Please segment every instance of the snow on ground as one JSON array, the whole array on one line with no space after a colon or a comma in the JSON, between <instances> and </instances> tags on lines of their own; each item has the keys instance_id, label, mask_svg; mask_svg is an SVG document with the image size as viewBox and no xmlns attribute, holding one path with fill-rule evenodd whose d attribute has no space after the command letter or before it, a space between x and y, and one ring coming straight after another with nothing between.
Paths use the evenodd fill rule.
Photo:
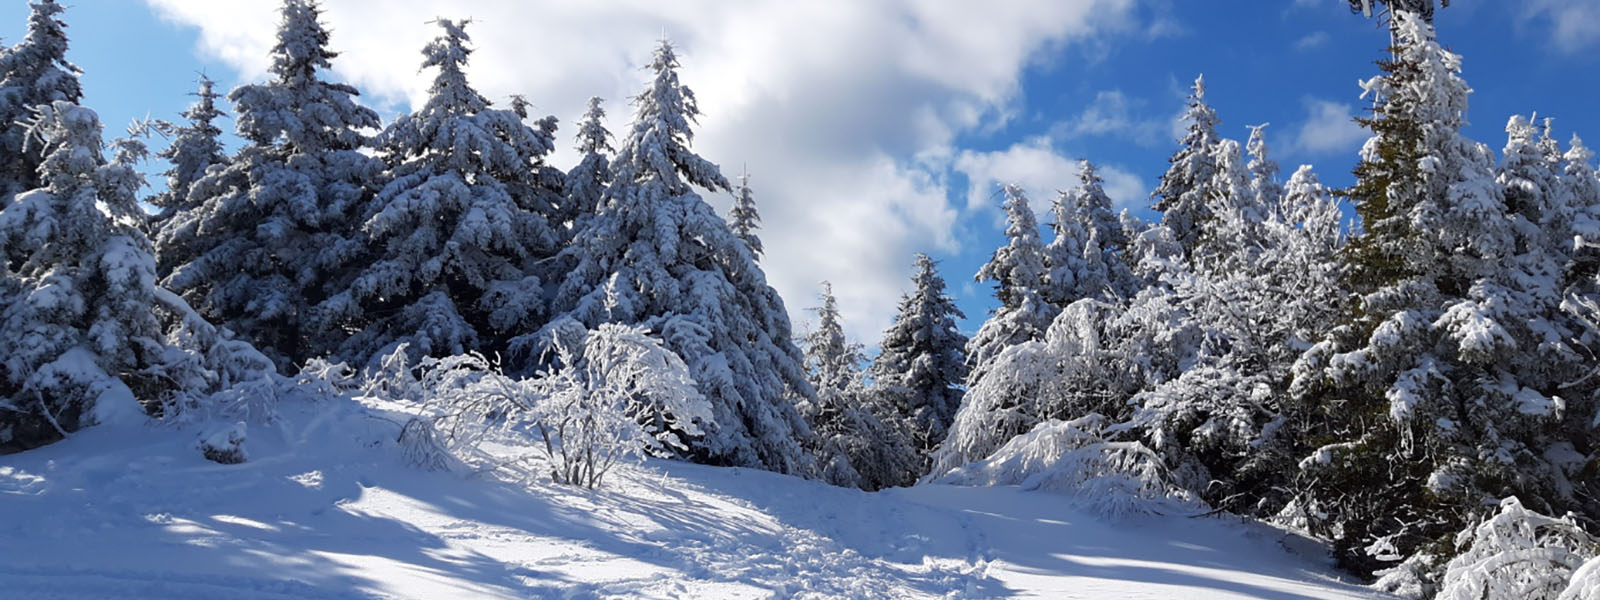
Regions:
<instances>
[{"instance_id":1,"label":"snow on ground","mask_svg":"<svg viewBox=\"0 0 1600 600\"><path fill-rule=\"evenodd\" d=\"M419 472L402 464L388 441L396 426L351 404L286 404L278 427L252 426L246 445L250 462L227 466L204 461L194 441L206 433L157 426L97 427L49 447L0 459L0 598L228 598L236 600L308 598L1177 598L1372 598L1373 592L1333 579L1325 563L1284 551L1281 532L1262 526L1212 518L1152 517L1110 523L1072 508L1062 496L1008 487L974 488L934 485L869 494L759 471L656 461L614 475L600 491Z\"/></svg>"}]
</instances>

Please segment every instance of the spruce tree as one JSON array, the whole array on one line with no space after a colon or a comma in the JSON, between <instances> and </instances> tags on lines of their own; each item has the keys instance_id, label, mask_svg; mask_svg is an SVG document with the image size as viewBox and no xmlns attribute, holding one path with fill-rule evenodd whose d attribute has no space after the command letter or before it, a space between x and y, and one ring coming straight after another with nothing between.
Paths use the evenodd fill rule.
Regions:
<instances>
[{"instance_id":1,"label":"spruce tree","mask_svg":"<svg viewBox=\"0 0 1600 600\"><path fill-rule=\"evenodd\" d=\"M131 140L118 147L114 161L104 159L99 118L92 110L64 101L39 107L28 128L30 151L39 151L41 187L18 196L10 209L0 214L0 338L8 341L0 346L0 454L51 442L99 419L139 412L139 401L150 411L181 410L190 401L232 384L271 377L271 363L247 345L232 342L194 315L181 299L155 286L155 261L136 196L143 179L133 165L145 155L142 144ZM271 391L255 391L258 401Z\"/></svg>"},{"instance_id":2,"label":"spruce tree","mask_svg":"<svg viewBox=\"0 0 1600 600\"><path fill-rule=\"evenodd\" d=\"M151 217L152 229L158 233L174 224L173 216L195 209L204 198L191 198L189 193L195 183L205 176L212 166L226 166L231 160L225 153L220 140L221 131L214 122L226 114L215 105L220 95L213 91L213 81L202 75L198 80L197 101L183 113L187 123L172 127L175 134L172 143L156 156L172 165L164 174L168 189L149 198L149 202L161 210ZM155 238L167 242L158 256L158 276L165 277L171 273L174 266L196 258L196 248L179 246L196 240L192 230L188 231L172 231L171 235L153 234ZM194 221L186 221L192 227Z\"/></svg>"},{"instance_id":3,"label":"spruce tree","mask_svg":"<svg viewBox=\"0 0 1600 600\"><path fill-rule=\"evenodd\" d=\"M246 143L225 168L212 170L192 184L187 201L194 206L173 216L158 234L157 247L170 271L162 285L179 293L207 318L249 339L284 369L328 352L347 334L308 313L327 297L362 253L357 212L382 174L382 164L362 152L367 140L364 131L378 127L377 113L356 103L357 91L351 86L321 79L337 54L328 49L328 32L319 21L320 9L314 0L285 0L267 83L240 86L228 96L235 107L237 133Z\"/></svg>"},{"instance_id":4,"label":"spruce tree","mask_svg":"<svg viewBox=\"0 0 1600 600\"><path fill-rule=\"evenodd\" d=\"M1550 458L1554 447L1590 448L1590 439L1563 423L1574 416L1563 399L1588 393L1566 385L1581 379L1582 361L1567 341L1576 335L1558 309L1559 296L1537 225L1544 217L1531 201L1508 206L1503 186L1497 183L1489 150L1462 135L1469 89L1459 76L1460 57L1441 48L1424 19L1399 12L1394 59L1378 62L1384 73L1363 84L1377 98L1373 116L1360 121L1375 133L1365 147L1350 195L1364 226L1345 257L1354 291L1361 295L1353 316L1305 353L1295 366L1296 396L1321 408L1308 439L1325 441L1301 465L1300 481L1309 482L1298 498L1314 531L1331 536L1343 565L1364 573L1393 564L1397 559L1441 553L1446 541L1484 510L1484 499L1516 495L1542 512L1559 513L1578 506L1570 463ZM1405 573L1420 573L1409 562Z\"/></svg>"},{"instance_id":5,"label":"spruce tree","mask_svg":"<svg viewBox=\"0 0 1600 600\"><path fill-rule=\"evenodd\" d=\"M1036 220L1023 190L1014 184L1004 187L1008 243L995 251L990 261L980 268L975 280L995 282L999 305L966 345L968 390L987 382L994 391L975 403L969 390L944 440L932 457L933 471L936 475L986 456L1011 437L1025 432L1040 420L1034 409L1037 399L1029 396L1038 391L1036 373L1019 374L1014 358L1019 349L1039 346L1058 310L1045 300L1042 292L1047 283L1043 252Z\"/></svg>"},{"instance_id":6,"label":"spruce tree","mask_svg":"<svg viewBox=\"0 0 1600 600\"><path fill-rule=\"evenodd\" d=\"M214 91L214 81L203 75L197 80L198 88L193 94L198 100L181 114L187 122L172 128L174 134L171 144L155 156L169 162L171 166L164 174L167 186L165 191L150 198L149 202L162 210L155 219L163 220L178 212L192 208L188 193L195 182L199 181L214 166L225 166L229 161L220 139L222 131L214 122L227 114L215 104L220 95Z\"/></svg>"},{"instance_id":7,"label":"spruce tree","mask_svg":"<svg viewBox=\"0 0 1600 600\"><path fill-rule=\"evenodd\" d=\"M1208 204L1212 195L1211 184L1216 172L1215 158L1216 147L1220 140L1215 128L1220 122L1215 112L1205 101L1206 89L1202 75L1195 80L1187 109L1182 118L1188 125L1185 135L1180 141L1180 147L1169 160L1169 168L1152 194L1154 209L1162 213L1161 224L1169 229L1176 242L1183 247L1185 255L1197 248L1205 225L1210 217Z\"/></svg>"},{"instance_id":8,"label":"spruce tree","mask_svg":"<svg viewBox=\"0 0 1600 600\"><path fill-rule=\"evenodd\" d=\"M805 362L816 392L816 401L804 404L808 419L813 424L822 478L831 484L872 490L914 482L920 465L916 453L907 441L892 406L883 402L881 397L870 393L863 383L861 367L865 359L861 346L847 341L831 285L823 281L822 305L814 309L818 316L818 328L804 337Z\"/></svg>"},{"instance_id":9,"label":"spruce tree","mask_svg":"<svg viewBox=\"0 0 1600 600\"><path fill-rule=\"evenodd\" d=\"M981 267L975 277L977 282L992 281L1000 304L969 342L966 355L972 368L969 378L979 374L986 363L1008 347L1022 342L1040 339L1054 316L1054 310L1044 298L1042 292L1046 285L1044 254L1036 219L1024 191L1016 184L1004 187L1007 244L997 249L989 261Z\"/></svg>"},{"instance_id":10,"label":"spruce tree","mask_svg":"<svg viewBox=\"0 0 1600 600\"><path fill-rule=\"evenodd\" d=\"M695 190L726 191L731 188L716 165L695 154L690 147L698 107L692 92L678 81L676 52L669 42L662 41L651 62L652 81L634 101L636 117L613 162L613 182L607 188L595 218L583 226L557 260L566 274L556 287L553 309L591 327L603 322L641 324L656 332L686 361L713 408L715 428L690 443L694 458L716 463L755 466L787 473L809 473L813 466L800 445L810 432L790 398L813 398L783 304L742 242ZM520 347L532 347L533 339L522 339Z\"/></svg>"},{"instance_id":11,"label":"spruce tree","mask_svg":"<svg viewBox=\"0 0 1600 600\"><path fill-rule=\"evenodd\" d=\"M602 98L590 97L587 110L577 126L577 149L582 155L581 161L566 174L566 201L563 206L564 222L569 223L571 232L583 229L580 222L597 212L606 187L612 180L610 154L616 151L611 144L612 136L604 125L605 112Z\"/></svg>"},{"instance_id":12,"label":"spruce tree","mask_svg":"<svg viewBox=\"0 0 1600 600\"><path fill-rule=\"evenodd\" d=\"M44 158L39 144L28 144L26 138L27 125L38 107L60 101L76 103L82 99L81 70L66 59L69 43L65 30L66 25L58 16L66 9L56 0L38 0L28 3L31 10L25 36L19 43L0 53L0 159L0 204L0 210L4 209L11 197L22 192L41 187L39 168Z\"/></svg>"},{"instance_id":13,"label":"spruce tree","mask_svg":"<svg viewBox=\"0 0 1600 600\"><path fill-rule=\"evenodd\" d=\"M898 315L893 324L884 332L879 353L872 364L873 392L905 420L912 442L922 454L927 455L943 440L961 403L967 368L964 348L968 339L960 332L956 321L966 317L956 305L954 299L946 294L946 283L938 273L936 264L928 255L919 253L915 258L914 289L901 298Z\"/></svg>"},{"instance_id":14,"label":"spruce tree","mask_svg":"<svg viewBox=\"0 0 1600 600\"><path fill-rule=\"evenodd\" d=\"M1140 287L1127 262L1128 239L1118 216L1112 212L1112 203L1102 187L1102 181L1091 162L1085 160L1080 163L1079 185L1060 193L1052 207L1054 237L1044 251L1048 271L1044 299L1059 308L1083 298L1111 299L1130 296Z\"/></svg>"},{"instance_id":15,"label":"spruce tree","mask_svg":"<svg viewBox=\"0 0 1600 600\"><path fill-rule=\"evenodd\" d=\"M731 228L736 236L742 240L753 256L760 257L764 250L761 241L756 232L760 227L760 218L749 183L749 176L746 172L740 178L733 191L734 199L728 218Z\"/></svg>"},{"instance_id":16,"label":"spruce tree","mask_svg":"<svg viewBox=\"0 0 1600 600\"><path fill-rule=\"evenodd\" d=\"M424 67L438 69L427 100L418 110L395 121L374 142L389 166L388 181L364 211L372 258L343 290L318 307L348 330L359 331L339 345L338 356L359 365L383 357L403 343L417 356L447 356L473 351L502 351L497 332L534 331L544 324L543 284L532 264L554 254L560 239L550 223L559 201L560 180L542 161L553 148L554 118L547 118L529 128L521 108L496 109L467 83L464 71L471 52L464 22L438 21L443 33L423 49Z\"/></svg>"}]
</instances>

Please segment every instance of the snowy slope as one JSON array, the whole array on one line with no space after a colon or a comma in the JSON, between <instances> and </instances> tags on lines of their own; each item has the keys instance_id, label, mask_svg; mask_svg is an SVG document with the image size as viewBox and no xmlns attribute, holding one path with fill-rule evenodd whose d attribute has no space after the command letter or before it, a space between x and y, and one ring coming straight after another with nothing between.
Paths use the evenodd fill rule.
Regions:
<instances>
[{"instance_id":1,"label":"snowy slope","mask_svg":"<svg viewBox=\"0 0 1600 600\"><path fill-rule=\"evenodd\" d=\"M144 426L91 428L62 443L0 460L0 597L6 598L631 598L990 598L1374 598L1373 593L1331 579L1325 566L1284 552L1273 529L1213 519L1165 517L1111 524L1069 508L1061 496L1012 488L969 488L935 485L870 494L759 471L655 462L619 474L600 492L540 484L528 486L415 471L400 463L386 441L394 426L350 404L286 405L279 428L251 428L245 464L225 466L204 461L191 444L198 432Z\"/></svg>"}]
</instances>

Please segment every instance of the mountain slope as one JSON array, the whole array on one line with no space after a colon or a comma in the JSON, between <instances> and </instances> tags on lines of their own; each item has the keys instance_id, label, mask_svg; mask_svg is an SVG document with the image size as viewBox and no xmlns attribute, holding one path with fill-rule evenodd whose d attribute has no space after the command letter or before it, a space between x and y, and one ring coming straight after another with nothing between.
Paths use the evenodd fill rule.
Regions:
<instances>
[{"instance_id":1,"label":"mountain slope","mask_svg":"<svg viewBox=\"0 0 1600 600\"><path fill-rule=\"evenodd\" d=\"M1375 594L1332 578L1326 565L1283 551L1280 532L1263 526L1209 518L1154 517L1111 523L1073 508L1060 496L1011 488L970 488L930 485L871 494L760 471L656 461L614 475L606 489L592 492L540 483L525 485L414 470L400 463L390 444L395 427L376 413L350 403L284 404L278 425L251 428L246 445L251 460L231 467L207 462L191 444L196 432L141 425L91 428L57 445L7 457L0 467L0 546L9 549L0 570L2 598L572 598L979 598L1006 597L1367 598Z\"/></svg>"}]
</instances>

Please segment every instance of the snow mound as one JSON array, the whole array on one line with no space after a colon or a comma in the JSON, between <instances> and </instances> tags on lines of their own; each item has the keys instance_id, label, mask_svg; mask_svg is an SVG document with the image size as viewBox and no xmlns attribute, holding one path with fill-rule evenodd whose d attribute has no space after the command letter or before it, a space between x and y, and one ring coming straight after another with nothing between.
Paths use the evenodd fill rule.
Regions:
<instances>
[{"instance_id":1,"label":"snow mound","mask_svg":"<svg viewBox=\"0 0 1600 600\"><path fill-rule=\"evenodd\" d=\"M1139 442L1105 441L1100 434L1108 421L1097 413L1069 421L1051 420L1041 423L1028 433L1012 439L986 459L966 465L936 479L935 483L971 486L1017 485L1025 490L1039 490L1065 493L1084 508L1098 515L1115 519L1142 514L1194 514L1206 511L1206 505L1191 493L1171 482L1168 471L1159 456Z\"/></svg>"},{"instance_id":2,"label":"snow mound","mask_svg":"<svg viewBox=\"0 0 1600 600\"><path fill-rule=\"evenodd\" d=\"M249 459L243 445L246 439L246 426L244 422L237 422L230 426L218 430L202 439L198 445L205 459L221 464L240 464Z\"/></svg>"}]
</instances>

